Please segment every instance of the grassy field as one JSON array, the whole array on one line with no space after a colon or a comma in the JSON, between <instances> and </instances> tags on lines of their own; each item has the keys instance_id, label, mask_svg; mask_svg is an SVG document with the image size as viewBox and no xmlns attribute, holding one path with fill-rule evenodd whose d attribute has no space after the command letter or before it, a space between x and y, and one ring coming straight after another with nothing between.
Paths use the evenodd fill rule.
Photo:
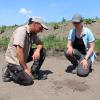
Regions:
<instances>
[{"instance_id":1,"label":"grassy field","mask_svg":"<svg viewBox=\"0 0 100 100\"><path fill-rule=\"evenodd\" d=\"M59 51L65 50L63 49L66 48L66 44L67 42L66 38L57 37L53 35L50 35L48 36L40 39L44 42L44 46L47 50L51 50L51 49ZM1 38L0 41L0 48L5 47L3 48L7 47L9 40L9 38ZM100 52L100 39L96 39L95 44L95 50L96 52ZM34 44L33 47L35 46Z\"/></svg>"},{"instance_id":2,"label":"grassy field","mask_svg":"<svg viewBox=\"0 0 100 100\"><path fill-rule=\"evenodd\" d=\"M9 43L9 39L7 38L0 38L0 48L5 47L3 48L7 47L8 43Z\"/></svg>"},{"instance_id":3,"label":"grassy field","mask_svg":"<svg viewBox=\"0 0 100 100\"><path fill-rule=\"evenodd\" d=\"M47 31L47 33L43 32L46 34L51 33L47 36L44 35L43 38L41 38L44 43L44 45L47 50L51 50L51 49L60 51L64 50L65 47L66 49L66 43L67 39L66 41L66 36L65 36L68 30L72 27L70 23L72 23L64 18L63 17L61 22L54 22L48 23L49 28L50 26L50 31ZM15 24L16 25L10 26L0 26L0 36L1 34L0 39L0 48L7 48L8 42L9 42L9 38L11 35L11 34L13 31L14 30L19 26ZM100 51L100 35L97 34L100 32L100 30L98 30L98 25L100 25L100 19L94 18L96 19L92 19L88 18L89 19L84 19L83 21L85 24L86 25L88 24L91 30L92 27L93 29L97 31L93 32L95 33L97 40L96 38L95 45L95 51L98 52ZM92 24L94 24L95 23L94 27ZM34 48L34 45L33 46Z\"/></svg>"},{"instance_id":4,"label":"grassy field","mask_svg":"<svg viewBox=\"0 0 100 100\"><path fill-rule=\"evenodd\" d=\"M95 44L95 50L96 52L100 52L100 39L96 39Z\"/></svg>"},{"instance_id":5,"label":"grassy field","mask_svg":"<svg viewBox=\"0 0 100 100\"><path fill-rule=\"evenodd\" d=\"M43 38L42 40L46 49L48 50L52 49L56 50L60 50L59 51L64 49L65 47L66 49L66 38L57 37L53 35L49 35L49 36Z\"/></svg>"}]
</instances>

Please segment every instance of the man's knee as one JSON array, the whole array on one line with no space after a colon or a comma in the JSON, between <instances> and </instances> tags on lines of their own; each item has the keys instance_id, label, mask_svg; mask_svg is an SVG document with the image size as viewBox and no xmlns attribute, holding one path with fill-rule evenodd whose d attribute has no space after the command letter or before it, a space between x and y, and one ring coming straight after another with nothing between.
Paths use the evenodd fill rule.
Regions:
<instances>
[{"instance_id":1,"label":"man's knee","mask_svg":"<svg viewBox=\"0 0 100 100\"><path fill-rule=\"evenodd\" d=\"M19 71L21 72L13 73L13 81L21 85L26 85L24 86L31 85L34 83L34 82L32 78L33 77L31 77L26 73L23 71Z\"/></svg>"},{"instance_id":2,"label":"man's knee","mask_svg":"<svg viewBox=\"0 0 100 100\"><path fill-rule=\"evenodd\" d=\"M34 82L32 78L33 77L31 77L27 75L27 77L25 77L25 78L21 80L20 84L23 85L27 86L28 85L32 85Z\"/></svg>"},{"instance_id":3,"label":"man's knee","mask_svg":"<svg viewBox=\"0 0 100 100\"><path fill-rule=\"evenodd\" d=\"M31 79L30 79L25 82L23 82L23 85L27 85L25 86L30 85L31 85L35 82Z\"/></svg>"},{"instance_id":4,"label":"man's knee","mask_svg":"<svg viewBox=\"0 0 100 100\"><path fill-rule=\"evenodd\" d=\"M45 58L46 54L46 49L44 48L42 48L40 52L41 52L41 56L44 56Z\"/></svg>"}]
</instances>

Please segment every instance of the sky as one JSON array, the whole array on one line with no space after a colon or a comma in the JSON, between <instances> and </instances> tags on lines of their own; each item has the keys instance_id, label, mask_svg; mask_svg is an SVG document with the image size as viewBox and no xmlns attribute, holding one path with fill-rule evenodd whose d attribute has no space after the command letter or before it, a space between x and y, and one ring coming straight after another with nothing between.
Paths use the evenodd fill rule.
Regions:
<instances>
[{"instance_id":1,"label":"sky","mask_svg":"<svg viewBox=\"0 0 100 100\"><path fill-rule=\"evenodd\" d=\"M67 19L65 20L70 20L74 14L78 13L82 15L85 18L92 18L99 17L100 19L100 0L0 0L0 25L12 25L16 24L19 25L25 23L26 23L29 18L29 17L36 16L42 17L46 22L56 22L61 21L63 17Z\"/></svg>"}]
</instances>

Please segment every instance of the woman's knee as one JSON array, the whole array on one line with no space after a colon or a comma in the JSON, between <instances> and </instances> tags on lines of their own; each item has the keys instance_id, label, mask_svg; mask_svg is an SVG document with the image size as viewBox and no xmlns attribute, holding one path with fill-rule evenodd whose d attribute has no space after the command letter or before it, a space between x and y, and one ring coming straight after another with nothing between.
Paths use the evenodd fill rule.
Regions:
<instances>
[{"instance_id":1,"label":"woman's knee","mask_svg":"<svg viewBox=\"0 0 100 100\"><path fill-rule=\"evenodd\" d=\"M88 76L89 72L89 69L85 69L82 67L83 68L79 67L81 68L77 68L77 75L81 77L85 77Z\"/></svg>"},{"instance_id":2,"label":"woman's knee","mask_svg":"<svg viewBox=\"0 0 100 100\"><path fill-rule=\"evenodd\" d=\"M65 57L69 60L73 57L67 53L67 49L65 49L64 52Z\"/></svg>"},{"instance_id":3,"label":"woman's knee","mask_svg":"<svg viewBox=\"0 0 100 100\"><path fill-rule=\"evenodd\" d=\"M64 56L65 54L66 58L70 55L67 54L67 49L64 50Z\"/></svg>"}]
</instances>

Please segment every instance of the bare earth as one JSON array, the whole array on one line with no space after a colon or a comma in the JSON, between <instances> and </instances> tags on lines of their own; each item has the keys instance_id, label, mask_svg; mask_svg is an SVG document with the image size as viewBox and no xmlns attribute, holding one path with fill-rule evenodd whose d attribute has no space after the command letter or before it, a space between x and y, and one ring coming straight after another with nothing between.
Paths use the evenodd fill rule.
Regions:
<instances>
[{"instance_id":1,"label":"bare earth","mask_svg":"<svg viewBox=\"0 0 100 100\"><path fill-rule=\"evenodd\" d=\"M66 57L61 56L57 57L51 56L47 57L42 67L42 71L47 74L48 74L48 79L46 80L35 80L33 85L31 86L21 86L12 82L6 83L2 82L1 75L2 71L2 67L5 65L4 58L4 53L2 52L0 52L0 100L100 100L100 66L100 62L98 62L96 61L93 66L93 71L88 77L84 78L79 77L74 74L66 73L65 71L67 67L70 63L64 58Z\"/></svg>"}]
</instances>

